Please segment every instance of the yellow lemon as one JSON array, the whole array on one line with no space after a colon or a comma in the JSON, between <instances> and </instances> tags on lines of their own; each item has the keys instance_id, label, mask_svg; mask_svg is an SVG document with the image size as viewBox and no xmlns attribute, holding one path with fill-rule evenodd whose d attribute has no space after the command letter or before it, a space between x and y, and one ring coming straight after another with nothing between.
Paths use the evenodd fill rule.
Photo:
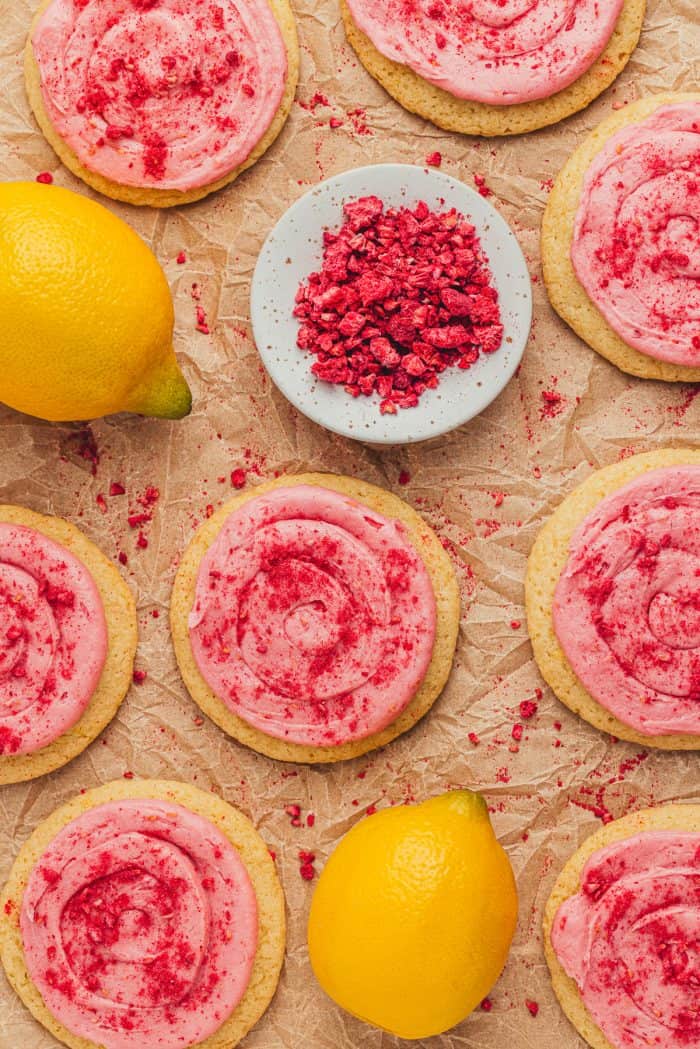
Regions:
<instances>
[{"instance_id":1,"label":"yellow lemon","mask_svg":"<svg viewBox=\"0 0 700 1049\"><path fill-rule=\"evenodd\" d=\"M328 995L354 1016L405 1039L418 1039L440 1034L464 1019L490 991L505 964L517 920L517 896L511 864L494 834L483 797L468 791L453 791L415 806L386 809L359 822L340 842L323 870L313 897L308 930L310 958L315 975Z\"/></svg>"},{"instance_id":2,"label":"yellow lemon","mask_svg":"<svg viewBox=\"0 0 700 1049\"><path fill-rule=\"evenodd\" d=\"M177 364L172 346L174 316L172 300L166 278L153 253L133 230L103 206L65 189L33 183L13 182L0 184L0 399L17 410L52 421L86 420L125 410L158 417L181 418L191 409L191 394Z\"/></svg>"}]
</instances>

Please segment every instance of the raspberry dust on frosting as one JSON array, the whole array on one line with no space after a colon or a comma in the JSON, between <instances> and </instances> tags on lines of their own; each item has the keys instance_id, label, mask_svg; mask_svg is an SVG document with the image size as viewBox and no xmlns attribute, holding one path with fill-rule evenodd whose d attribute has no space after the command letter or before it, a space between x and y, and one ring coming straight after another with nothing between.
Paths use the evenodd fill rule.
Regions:
<instances>
[{"instance_id":1,"label":"raspberry dust on frosting","mask_svg":"<svg viewBox=\"0 0 700 1049\"><path fill-rule=\"evenodd\" d=\"M700 975L698 970L700 937L700 834L650 830L597 851L584 868L580 891L560 905L551 932L552 946L563 969L574 980L589 1014L615 1049L648 1049L652 1045L668 1049L690 1049L700 1044Z\"/></svg>"},{"instance_id":2,"label":"raspberry dust on frosting","mask_svg":"<svg viewBox=\"0 0 700 1049\"><path fill-rule=\"evenodd\" d=\"M267 735L303 745L330 746L366 738L391 724L413 699L431 661L436 625L436 606L430 578L421 559L406 538L403 526L336 492L310 485L280 488L249 501L229 516L201 563L189 622L191 649L200 672L212 691L237 715Z\"/></svg>"},{"instance_id":3,"label":"raspberry dust on frosting","mask_svg":"<svg viewBox=\"0 0 700 1049\"><path fill-rule=\"evenodd\" d=\"M700 466L676 466L650 471L603 499L577 530L571 541L568 560L555 591L553 614L556 635L574 672L594 699L625 724L648 736L681 733L700 734Z\"/></svg>"},{"instance_id":4,"label":"raspberry dust on frosting","mask_svg":"<svg viewBox=\"0 0 700 1049\"><path fill-rule=\"evenodd\" d=\"M267 0L53 0L37 22L31 39L40 74L43 102L53 126L86 168L122 185L185 191L214 183L244 163L268 129L280 105L287 75L287 55L282 35Z\"/></svg>"},{"instance_id":5,"label":"raspberry dust on frosting","mask_svg":"<svg viewBox=\"0 0 700 1049\"><path fill-rule=\"evenodd\" d=\"M65 826L48 847L32 871L22 901L20 926L28 970L51 1013L73 1034L110 1049L183 1049L206 1039L231 1015L247 989L257 948L257 901L242 859L227 838L211 822L180 806L159 800L131 799L111 802L92 808Z\"/></svg>"},{"instance_id":6,"label":"raspberry dust on frosting","mask_svg":"<svg viewBox=\"0 0 700 1049\"><path fill-rule=\"evenodd\" d=\"M465 0L459 4L443 0L347 0L354 21L383 55L412 69L419 76L456 97L494 105L505 105L529 102L551 96L572 84L594 64L609 42L623 6L623 0L503 0Z\"/></svg>"},{"instance_id":7,"label":"raspberry dust on frosting","mask_svg":"<svg viewBox=\"0 0 700 1049\"><path fill-rule=\"evenodd\" d=\"M650 357L680 365L700 366L700 103L691 101L661 107L643 122L626 127L609 139L586 173L576 219L570 256L578 279L607 322L626 343Z\"/></svg>"},{"instance_id":8,"label":"raspberry dust on frosting","mask_svg":"<svg viewBox=\"0 0 700 1049\"><path fill-rule=\"evenodd\" d=\"M0 522L0 754L29 754L51 743L75 724L86 709L97 686L107 656L107 630L102 601L94 581L85 565L64 547L31 528Z\"/></svg>"}]
</instances>

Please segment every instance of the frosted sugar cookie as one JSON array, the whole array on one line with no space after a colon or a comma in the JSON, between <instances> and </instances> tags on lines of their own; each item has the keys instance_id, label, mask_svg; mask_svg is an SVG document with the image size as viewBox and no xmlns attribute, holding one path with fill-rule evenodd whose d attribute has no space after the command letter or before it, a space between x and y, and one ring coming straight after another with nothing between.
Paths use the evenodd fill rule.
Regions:
<instances>
[{"instance_id":1,"label":"frosted sugar cookie","mask_svg":"<svg viewBox=\"0 0 700 1049\"><path fill-rule=\"evenodd\" d=\"M624 739L664 749L700 749L700 450L671 449L637 455L594 473L562 502L538 535L528 562L526 593L528 622L534 653L542 675L562 702L596 727Z\"/></svg>"},{"instance_id":2,"label":"frosted sugar cookie","mask_svg":"<svg viewBox=\"0 0 700 1049\"><path fill-rule=\"evenodd\" d=\"M0 904L0 952L10 983L31 1012L54 1036L73 1049L189 1049L232 1049L261 1017L275 993L283 958L285 937L284 899L267 847L247 818L217 797L184 784L164 781L117 782L87 792L55 811L31 836L17 856Z\"/></svg>"},{"instance_id":3,"label":"frosted sugar cookie","mask_svg":"<svg viewBox=\"0 0 700 1049\"><path fill-rule=\"evenodd\" d=\"M171 599L171 626L177 659L187 688L205 713L233 737L266 755L291 762L333 762L359 755L385 744L410 728L428 711L446 683L451 668L459 622L459 593L454 570L437 536L407 504L386 491L353 479L326 474L305 474L281 478L234 498L204 523L182 558Z\"/></svg>"},{"instance_id":4,"label":"frosted sugar cookie","mask_svg":"<svg viewBox=\"0 0 700 1049\"><path fill-rule=\"evenodd\" d=\"M105 195L134 204L167 207L197 200L233 181L240 173L258 160L279 134L290 111L298 78L299 57L295 23L288 0L44 0L33 22L26 50L25 72L29 99L40 127L62 161L74 174Z\"/></svg>"},{"instance_id":5,"label":"frosted sugar cookie","mask_svg":"<svg viewBox=\"0 0 700 1049\"><path fill-rule=\"evenodd\" d=\"M614 81L626 64L638 42L645 13L645 0L564 0L482 0L478 3L453 4L445 0L417 0L409 5L399 0L340 0L348 39L365 67L399 103L448 131L487 136L518 134L553 124L584 108Z\"/></svg>"},{"instance_id":6,"label":"frosted sugar cookie","mask_svg":"<svg viewBox=\"0 0 700 1049\"><path fill-rule=\"evenodd\" d=\"M75 526L58 518L40 515L19 506L0 506L0 783L20 782L50 772L76 757L106 726L114 716L131 683L137 638L136 612L132 595L116 567Z\"/></svg>"},{"instance_id":7,"label":"frosted sugar cookie","mask_svg":"<svg viewBox=\"0 0 700 1049\"><path fill-rule=\"evenodd\" d=\"M636 812L612 822L588 838L563 869L547 904L544 921L544 946L555 992L568 1019L593 1049L646 1049L650 1046L681 1049L700 1044L700 1017L697 982L697 945L700 938L700 804L671 804Z\"/></svg>"},{"instance_id":8,"label":"frosted sugar cookie","mask_svg":"<svg viewBox=\"0 0 700 1049\"><path fill-rule=\"evenodd\" d=\"M559 174L549 198L542 226L542 252L544 276L552 306L582 339L619 368L639 377L675 381L700 381L700 251L697 234L700 218L700 94L671 94L645 98L610 116L584 141Z\"/></svg>"}]
</instances>

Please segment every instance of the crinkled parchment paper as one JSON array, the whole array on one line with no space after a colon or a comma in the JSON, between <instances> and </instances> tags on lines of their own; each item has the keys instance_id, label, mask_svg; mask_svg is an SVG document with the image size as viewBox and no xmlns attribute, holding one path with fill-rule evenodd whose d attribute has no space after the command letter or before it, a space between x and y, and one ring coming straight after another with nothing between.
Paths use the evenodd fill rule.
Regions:
<instances>
[{"instance_id":1,"label":"crinkled parchment paper","mask_svg":"<svg viewBox=\"0 0 700 1049\"><path fill-rule=\"evenodd\" d=\"M317 852L316 868L367 807L423 798L457 785L482 788L492 808L495 827L514 864L521 895L520 924L506 971L493 992L491 1012L479 1011L431 1048L575 1049L584 1045L564 1018L551 991L541 948L540 915L556 874L575 847L601 824L593 809L620 816L632 808L699 796L696 756L644 752L605 737L569 713L546 689L518 747L510 736L520 703L542 686L526 634L522 597L526 559L537 530L565 493L594 470L634 451L700 442L700 401L689 387L641 381L625 376L584 346L551 312L542 285L537 235L549 183L578 141L612 109L645 93L696 88L700 69L700 14L696 0L651 0L640 48L616 85L586 111L558 126L521 138L486 141L446 134L399 108L365 73L346 44L335 0L294 0L303 51L301 87L288 125L269 154L233 186L201 204L161 213L104 201L151 243L171 282L177 310L176 348L196 397L193 415L178 424L119 416L81 428L40 424L0 407L0 498L75 521L112 559L126 553L125 575L138 598L140 638L137 666L147 671L146 681L133 686L116 720L82 756L52 776L0 790L0 876L4 879L17 850L36 825L77 791L128 774L184 779L220 794L249 815L274 850L287 895L290 929L286 967L274 1004L246 1042L247 1049L389 1049L399 1042L348 1017L327 1000L310 976L304 930L313 886L300 878L298 850ZM167 609L177 559L205 512L231 495L230 473L245 468L249 484L287 470L326 469L358 476L398 492L423 513L448 545L463 587L462 627L454 672L442 699L416 729L381 753L337 767L308 769L276 764L233 743L200 715L180 681L169 639ZM534 278L536 320L522 368L501 397L482 416L445 438L408 449L378 450L329 435L299 415L267 381L250 335L248 293L255 258L268 231L289 205L319 179L368 162L421 162L436 149L443 154L443 170L473 184L474 174L483 176L497 206L519 235ZM25 0L0 0L0 179L30 178L50 169L58 184L91 193L60 166L35 126L23 91L21 53L32 9ZM47 1049L58 1044L33 1021L0 976L0 1049ZM162 493L141 549L126 517L149 485ZM294 829L283 809L292 802L315 814L315 825ZM192 284L209 321L210 335L198 332ZM126 496L109 496L110 482L125 484ZM543 390L562 395L546 411ZM540 1013L531 1017L524 1001L537 1001ZM329 102L309 106L317 92Z\"/></svg>"}]
</instances>

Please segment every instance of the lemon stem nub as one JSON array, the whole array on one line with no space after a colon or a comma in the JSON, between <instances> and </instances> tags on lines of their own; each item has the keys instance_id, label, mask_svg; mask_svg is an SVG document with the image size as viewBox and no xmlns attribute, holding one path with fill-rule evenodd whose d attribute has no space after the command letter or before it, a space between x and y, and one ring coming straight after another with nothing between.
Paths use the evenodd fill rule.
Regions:
<instances>
[{"instance_id":1,"label":"lemon stem nub","mask_svg":"<svg viewBox=\"0 0 700 1049\"><path fill-rule=\"evenodd\" d=\"M174 352L171 352L150 371L131 395L127 406L128 410L144 416L167 419L182 419L190 413L192 406L192 394L175 358Z\"/></svg>"}]
</instances>

